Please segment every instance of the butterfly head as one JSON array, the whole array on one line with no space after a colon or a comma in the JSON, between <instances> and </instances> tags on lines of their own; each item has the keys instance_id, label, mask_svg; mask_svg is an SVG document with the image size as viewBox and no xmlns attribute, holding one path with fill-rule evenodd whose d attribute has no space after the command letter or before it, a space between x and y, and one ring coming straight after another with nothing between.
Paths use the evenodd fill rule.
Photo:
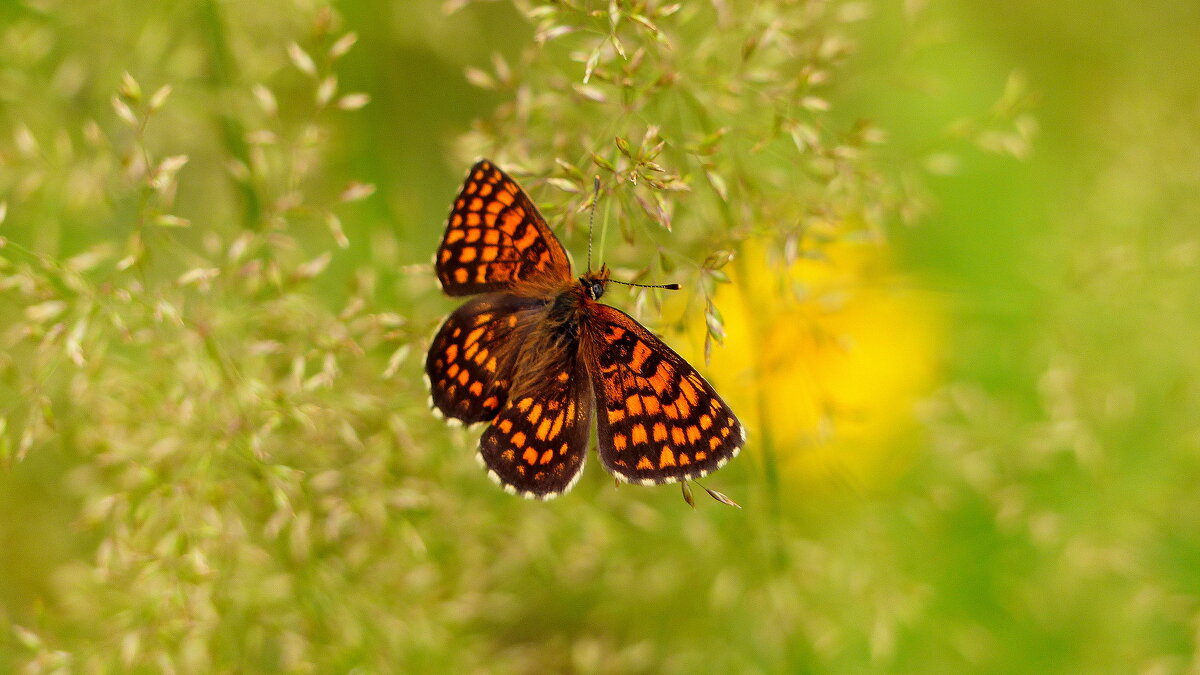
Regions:
<instances>
[{"instance_id":1,"label":"butterfly head","mask_svg":"<svg viewBox=\"0 0 1200 675\"><path fill-rule=\"evenodd\" d=\"M590 271L578 278L588 298L594 301L599 299L604 293L609 279L610 272L606 265L602 264L599 270L594 272Z\"/></svg>"}]
</instances>

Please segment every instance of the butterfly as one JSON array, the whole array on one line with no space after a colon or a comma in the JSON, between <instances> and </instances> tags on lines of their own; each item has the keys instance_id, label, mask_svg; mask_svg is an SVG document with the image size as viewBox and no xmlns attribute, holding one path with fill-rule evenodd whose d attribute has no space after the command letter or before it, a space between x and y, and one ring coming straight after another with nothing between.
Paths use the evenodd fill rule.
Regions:
<instances>
[{"instance_id":1,"label":"butterfly","mask_svg":"<svg viewBox=\"0 0 1200 675\"><path fill-rule=\"evenodd\" d=\"M600 302L610 278L606 265L575 278L567 254L541 214L517 182L487 159L473 165L450 213L445 233L434 259L437 277L448 296L475 296L445 318L432 341L425 363L431 410L454 424L486 423L476 455L492 479L510 493L538 499L554 498L572 488L583 471L595 412L599 456L604 467L621 481L650 485L697 479L726 464L745 442L745 431L735 415L695 368L629 315Z\"/></svg>"}]
</instances>

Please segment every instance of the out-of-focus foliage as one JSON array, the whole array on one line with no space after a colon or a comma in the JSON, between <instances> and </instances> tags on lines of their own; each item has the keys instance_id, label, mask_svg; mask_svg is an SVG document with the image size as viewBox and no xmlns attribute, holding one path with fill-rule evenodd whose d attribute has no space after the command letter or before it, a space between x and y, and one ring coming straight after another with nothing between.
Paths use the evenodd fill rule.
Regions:
<instances>
[{"instance_id":1,"label":"out-of-focus foliage","mask_svg":"<svg viewBox=\"0 0 1200 675\"><path fill-rule=\"evenodd\" d=\"M355 2L181 0L146 4L29 0L0 7L0 670L32 672L383 671L785 672L806 671L1188 671L1197 661L1199 390L1200 201L1196 15L1140 5L705 1ZM610 300L672 337L718 384L749 424L750 448L706 483L744 505L728 509L695 490L696 511L672 488L615 487L593 460L576 491L550 504L522 502L494 489L472 459L475 437L429 416L419 373L427 336L449 308L427 266L461 174L477 155L491 156L523 181L582 267L593 175L602 179L594 252L627 280L683 282L681 294L612 292Z\"/></svg>"}]
</instances>

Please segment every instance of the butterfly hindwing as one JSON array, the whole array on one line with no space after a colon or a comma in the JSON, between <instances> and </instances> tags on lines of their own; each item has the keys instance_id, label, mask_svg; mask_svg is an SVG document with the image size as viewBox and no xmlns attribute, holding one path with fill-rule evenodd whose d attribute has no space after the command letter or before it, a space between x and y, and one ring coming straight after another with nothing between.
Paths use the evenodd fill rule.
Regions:
<instances>
[{"instance_id":1,"label":"butterfly hindwing","mask_svg":"<svg viewBox=\"0 0 1200 675\"><path fill-rule=\"evenodd\" d=\"M491 420L506 402L514 363L524 332L528 329L527 312L535 310L543 304L537 300L504 293L493 293L474 298L452 313L441 326L433 340L426 359L426 372L433 406L448 418L467 424Z\"/></svg>"},{"instance_id":2,"label":"butterfly hindwing","mask_svg":"<svg viewBox=\"0 0 1200 675\"><path fill-rule=\"evenodd\" d=\"M589 369L598 406L597 419L600 458L607 469L623 481L651 484L667 483L705 476L735 457L745 439L743 428L733 412L690 364L630 316L614 308L597 304L586 333L589 342Z\"/></svg>"},{"instance_id":3,"label":"butterfly hindwing","mask_svg":"<svg viewBox=\"0 0 1200 675\"><path fill-rule=\"evenodd\" d=\"M510 397L480 440L480 457L492 478L509 492L531 498L545 499L554 497L570 489L581 475L587 452L590 430L590 412L593 405L591 389L585 369L574 353L568 353L557 368L551 369L535 387Z\"/></svg>"},{"instance_id":4,"label":"butterfly hindwing","mask_svg":"<svg viewBox=\"0 0 1200 675\"><path fill-rule=\"evenodd\" d=\"M539 278L561 281L571 278L570 259L536 207L516 182L488 160L482 160L472 167L452 208L442 242L435 256L436 273L445 292L453 297L500 290L519 282Z\"/></svg>"}]
</instances>

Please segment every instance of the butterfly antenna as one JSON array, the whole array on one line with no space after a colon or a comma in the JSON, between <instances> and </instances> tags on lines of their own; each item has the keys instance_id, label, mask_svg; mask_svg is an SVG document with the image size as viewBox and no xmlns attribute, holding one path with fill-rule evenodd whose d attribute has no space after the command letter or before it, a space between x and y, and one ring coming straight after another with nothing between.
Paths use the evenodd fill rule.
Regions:
<instances>
[{"instance_id":1,"label":"butterfly antenna","mask_svg":"<svg viewBox=\"0 0 1200 675\"><path fill-rule=\"evenodd\" d=\"M680 290L681 288L680 284L676 283L653 285L621 281L609 278L608 283L614 283L633 287L652 288L657 288L669 290Z\"/></svg>"},{"instance_id":2,"label":"butterfly antenna","mask_svg":"<svg viewBox=\"0 0 1200 675\"><path fill-rule=\"evenodd\" d=\"M594 194L589 221L588 262L587 270L591 270L593 222L597 203L599 198L600 182L600 178L597 174L594 179ZM647 288L658 288L670 290L678 290L682 287L677 283L654 285L642 284L609 279L609 283L615 283L628 286Z\"/></svg>"},{"instance_id":3,"label":"butterfly antenna","mask_svg":"<svg viewBox=\"0 0 1200 675\"><path fill-rule=\"evenodd\" d=\"M594 178L594 190L593 201L591 207L589 219L589 232L588 247L587 270L589 273L591 269L592 251L593 226L596 207L599 198L600 182L600 178L598 174Z\"/></svg>"}]
</instances>

